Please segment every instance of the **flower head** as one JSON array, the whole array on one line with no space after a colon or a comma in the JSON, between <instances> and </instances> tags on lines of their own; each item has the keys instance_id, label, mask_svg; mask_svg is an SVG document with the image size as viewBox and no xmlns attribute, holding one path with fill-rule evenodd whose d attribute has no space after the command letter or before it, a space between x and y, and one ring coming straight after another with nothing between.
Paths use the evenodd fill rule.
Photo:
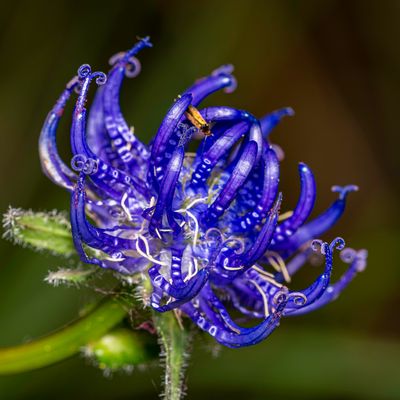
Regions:
<instances>
[{"instance_id":1,"label":"flower head","mask_svg":"<svg viewBox=\"0 0 400 400\"><path fill-rule=\"evenodd\" d=\"M277 110L259 119L246 111L225 106L197 109L202 100L217 90L232 91L237 85L230 65L222 66L198 81L175 99L151 142L147 146L138 139L123 117L119 102L119 94L124 77L136 76L141 68L135 54L151 45L149 38L143 38L132 49L111 58L112 67L108 75L92 71L89 65L81 66L47 117L40 138L40 153L43 170L52 181L71 192L70 218L75 248L84 262L125 274L145 273L153 288L148 303L159 312L179 309L222 344L231 347L252 345L266 338L278 325L283 316L309 312L335 299L356 274L365 267L366 252L344 249L344 241L338 237L330 244L315 240L334 225L344 212L347 194L357 190L357 186L332 187L339 196L324 213L309 222L316 196L315 180L311 169L304 163L299 163L300 197L293 211L280 214L283 197L278 188L281 150L270 142L269 134L282 118L294 114L290 107ZM56 131L66 103L75 91L77 95L71 126L72 169L57 154ZM308 261L314 249L325 257L325 267L319 277L305 290L293 292L287 286L296 271ZM342 259L350 265L337 283L330 283L334 249L341 250ZM240 327L227 312L233 307L247 318L262 319L255 327ZM88 91L93 80L99 85L88 116L86 106ZM187 150L189 142L199 140L198 150L194 153Z\"/></svg>"}]
</instances>

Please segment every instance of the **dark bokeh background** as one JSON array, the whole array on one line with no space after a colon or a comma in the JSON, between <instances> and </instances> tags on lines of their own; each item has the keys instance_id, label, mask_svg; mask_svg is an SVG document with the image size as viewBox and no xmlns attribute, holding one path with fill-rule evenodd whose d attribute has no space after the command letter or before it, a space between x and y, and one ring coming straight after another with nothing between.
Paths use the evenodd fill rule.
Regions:
<instances>
[{"instance_id":1,"label":"dark bokeh background","mask_svg":"<svg viewBox=\"0 0 400 400\"><path fill-rule=\"evenodd\" d=\"M285 149L282 184L287 210L294 205L298 194L297 161L306 161L315 171L319 191L316 212L323 210L336 196L329 191L332 184L358 183L362 190L350 196L346 215L334 230L324 237L327 241L341 234L351 247L369 249L369 265L337 302L311 315L284 320L276 333L257 347L239 350L223 350L215 360L204 345L197 345L188 374L189 398L274 399L400 399L400 326L398 316L400 277L396 253L399 241L398 211L400 70L400 1L317 1L126 1L74 3L70 1L15 1L2 1L0 17L0 184L1 190L0 211L4 212L9 204L38 210L67 209L69 196L41 175L37 151L37 141L42 122L64 85L82 63L90 63L95 69L106 70L109 56L132 45L137 35L151 35L155 47L140 54L143 70L138 79L126 83L123 92L123 107L127 120L133 124L140 137L148 139L153 134L174 97L196 78L203 76L221 64L229 62L235 64L239 87L233 95L216 94L212 98L212 104L227 104L248 109L258 115L288 104L296 110L296 117L284 121L273 134L273 140ZM91 294L72 289L52 288L42 281L47 271L66 262L3 242L0 246L0 346L10 345L41 335L71 320ZM0 379L0 398L5 399L52 399L91 398L106 399L157 398L161 369L154 368L128 376L120 375L108 379L82 359L77 357L62 364L31 373ZM63 121L61 140L64 153L68 156L68 121ZM299 277L301 283L311 281L319 272L309 266ZM338 261L337 271L343 270Z\"/></svg>"}]
</instances>

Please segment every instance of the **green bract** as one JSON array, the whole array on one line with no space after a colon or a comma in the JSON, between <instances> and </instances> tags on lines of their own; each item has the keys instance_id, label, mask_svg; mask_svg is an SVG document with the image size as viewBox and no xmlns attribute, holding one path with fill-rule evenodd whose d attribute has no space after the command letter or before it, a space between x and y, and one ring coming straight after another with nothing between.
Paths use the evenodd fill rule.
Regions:
<instances>
[{"instance_id":1,"label":"green bract","mask_svg":"<svg viewBox=\"0 0 400 400\"><path fill-rule=\"evenodd\" d=\"M69 221L63 213L55 211L49 212L34 212L30 210L25 210L10 207L8 211L3 217L4 232L3 236L13 241L14 243L34 248L35 250L48 251L54 254L68 257L77 253L73 245Z\"/></svg>"}]
</instances>

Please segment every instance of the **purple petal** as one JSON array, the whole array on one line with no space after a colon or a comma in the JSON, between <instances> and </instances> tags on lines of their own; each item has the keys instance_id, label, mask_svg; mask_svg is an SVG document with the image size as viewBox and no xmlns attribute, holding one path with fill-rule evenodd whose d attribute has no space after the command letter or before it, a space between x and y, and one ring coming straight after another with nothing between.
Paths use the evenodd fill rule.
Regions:
<instances>
[{"instance_id":1,"label":"purple petal","mask_svg":"<svg viewBox=\"0 0 400 400\"><path fill-rule=\"evenodd\" d=\"M223 66L213 72L210 76L203 78L199 80L192 86L185 91L183 95L187 94L191 94L193 98L192 104L196 106L207 97L211 94L219 90L224 89L228 93L232 92L236 86L236 80L231 74L233 67L229 66Z\"/></svg>"},{"instance_id":2,"label":"purple petal","mask_svg":"<svg viewBox=\"0 0 400 400\"><path fill-rule=\"evenodd\" d=\"M347 194L358 189L356 186L350 185L343 187L334 187L334 191L339 192L339 199L334 202L324 213L307 224L298 229L296 233L285 241L281 242L271 242L271 250L282 250L293 251L297 249L307 242L320 236L325 232L334 226L345 210L346 200Z\"/></svg>"},{"instance_id":3,"label":"purple petal","mask_svg":"<svg viewBox=\"0 0 400 400\"><path fill-rule=\"evenodd\" d=\"M111 196L117 198L121 196L123 190L126 191L125 189L136 190L142 195L148 197L148 191L145 183L139 179L113 167L107 164L95 155L86 142L86 110L84 106L89 88L90 82L96 75L89 72L83 81L81 92L77 100L74 112L71 130L71 145L73 154L82 158L84 164L88 160L94 167L90 172L92 182L99 188L103 190Z\"/></svg>"},{"instance_id":4,"label":"purple petal","mask_svg":"<svg viewBox=\"0 0 400 400\"><path fill-rule=\"evenodd\" d=\"M163 164L169 161L165 153L167 145L173 134L177 128L179 122L192 101L192 97L190 94L186 94L178 98L167 113L155 137L151 147L150 171L150 175L155 183L163 181Z\"/></svg>"},{"instance_id":5,"label":"purple petal","mask_svg":"<svg viewBox=\"0 0 400 400\"><path fill-rule=\"evenodd\" d=\"M210 175L212 170L217 164L231 149L248 130L248 123L244 122L240 122L224 132L204 154L200 163L196 168L192 175L191 186L195 187L204 185Z\"/></svg>"},{"instance_id":6,"label":"purple petal","mask_svg":"<svg viewBox=\"0 0 400 400\"><path fill-rule=\"evenodd\" d=\"M112 255L121 251L133 249L135 242L132 240L106 234L104 230L99 229L90 224L87 219L85 210L86 202L86 197L84 185L85 176L82 172L72 194L70 216L71 214L71 221L74 221L74 225L81 240L89 246L101 250L106 253Z\"/></svg>"},{"instance_id":7,"label":"purple petal","mask_svg":"<svg viewBox=\"0 0 400 400\"><path fill-rule=\"evenodd\" d=\"M238 219L235 229L241 231L250 229L259 224L266 215L268 211L272 206L277 196L279 180L279 163L275 151L271 147L263 153L261 165L261 171L263 176L262 183L262 192L254 208ZM257 184L250 179L244 190L251 196L251 201L255 203L255 197L257 194Z\"/></svg>"},{"instance_id":8,"label":"purple petal","mask_svg":"<svg viewBox=\"0 0 400 400\"><path fill-rule=\"evenodd\" d=\"M266 115L260 119L261 130L264 138L266 139L275 127L281 120L283 117L288 116L293 116L294 112L292 108L288 107L280 109L279 109L272 112Z\"/></svg>"},{"instance_id":9,"label":"purple petal","mask_svg":"<svg viewBox=\"0 0 400 400\"><path fill-rule=\"evenodd\" d=\"M299 171L301 183L301 191L299 199L291 217L286 220L277 227L274 236L276 242L282 241L289 236L290 236L306 221L311 213L315 203L316 195L316 189L314 176L310 168L305 163L299 163Z\"/></svg>"},{"instance_id":10,"label":"purple petal","mask_svg":"<svg viewBox=\"0 0 400 400\"><path fill-rule=\"evenodd\" d=\"M287 315L289 316L306 314L326 305L331 302L337 299L341 292L345 289L358 273L365 269L367 256L367 250L361 250L357 251L347 248L342 251L341 256L344 261L351 264L350 265L347 270L336 283L329 285L323 294L316 300L310 304L308 302L302 307L295 310L289 310ZM343 253L347 257L351 252L351 258L349 260L343 259Z\"/></svg>"},{"instance_id":11,"label":"purple petal","mask_svg":"<svg viewBox=\"0 0 400 400\"><path fill-rule=\"evenodd\" d=\"M156 237L160 237L159 229L163 228L162 221L163 223L163 217L166 212L168 220L170 226L175 233L179 232L180 227L175 221L172 209L172 202L184 158L184 147L179 145L173 154L167 167L160 187L160 192L153 213L150 218L149 231L152 236Z\"/></svg>"},{"instance_id":12,"label":"purple petal","mask_svg":"<svg viewBox=\"0 0 400 400\"><path fill-rule=\"evenodd\" d=\"M236 332L232 332L232 329L226 328L213 324L207 319L191 304L186 304L182 306L183 311L192 319L197 326L211 335L220 343L228 347L235 348L248 346L256 344L263 340L271 334L279 324L285 305L284 302L278 305L276 312L267 317L263 322L252 328L242 328Z\"/></svg>"},{"instance_id":13,"label":"purple petal","mask_svg":"<svg viewBox=\"0 0 400 400\"><path fill-rule=\"evenodd\" d=\"M69 190L73 189L74 182L76 179L76 175L62 160L57 151L56 134L59 122L63 114L64 108L73 90L78 86L78 82L77 78L73 78L67 85L65 89L48 115L42 129L39 140L39 154L43 172L56 184Z\"/></svg>"},{"instance_id":14,"label":"purple petal","mask_svg":"<svg viewBox=\"0 0 400 400\"><path fill-rule=\"evenodd\" d=\"M208 271L205 269L200 270L196 275L186 282L178 285L168 282L159 271L160 266L155 265L148 270L148 273L153 286L155 289L151 304L153 308L160 312L164 312L170 310L188 302L198 294L206 282L208 275ZM161 300L161 293L165 293L169 296L174 298L175 300L170 303L163 305L160 304Z\"/></svg>"},{"instance_id":15,"label":"purple petal","mask_svg":"<svg viewBox=\"0 0 400 400\"><path fill-rule=\"evenodd\" d=\"M103 103L104 86L97 88L95 96L88 116L87 131L86 133L88 146L95 154L98 157L107 163L117 168L121 168L122 166L113 150L105 127Z\"/></svg>"},{"instance_id":16,"label":"purple petal","mask_svg":"<svg viewBox=\"0 0 400 400\"><path fill-rule=\"evenodd\" d=\"M245 255L242 260L242 264L248 267L252 266L267 250L271 242L272 238L277 222L280 207L282 199L282 195L280 194L274 206L271 210L269 215L261 230L255 239L249 251Z\"/></svg>"},{"instance_id":17,"label":"purple petal","mask_svg":"<svg viewBox=\"0 0 400 400\"><path fill-rule=\"evenodd\" d=\"M127 167L129 172L133 172L135 167L138 163L143 163L149 158L150 154L145 145L136 138L133 132L128 126L122 114L119 101L119 95L122 83L127 71L128 66L130 65L129 60L124 56L112 69L109 74L104 90L103 102L104 106L105 123L112 147L115 153L119 158Z\"/></svg>"},{"instance_id":18,"label":"purple petal","mask_svg":"<svg viewBox=\"0 0 400 400\"><path fill-rule=\"evenodd\" d=\"M213 203L209 207L206 214L205 219L210 222L215 221L223 214L229 205L234 199L239 189L243 185L252 169L256 160L257 150L257 144L253 141L249 141L246 145L229 179Z\"/></svg>"}]
</instances>

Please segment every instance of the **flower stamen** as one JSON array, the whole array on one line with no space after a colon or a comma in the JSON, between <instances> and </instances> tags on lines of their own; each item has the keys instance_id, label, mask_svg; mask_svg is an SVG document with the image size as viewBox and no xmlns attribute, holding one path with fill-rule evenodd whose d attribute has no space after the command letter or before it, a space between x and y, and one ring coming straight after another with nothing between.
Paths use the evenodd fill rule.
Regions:
<instances>
[{"instance_id":1,"label":"flower stamen","mask_svg":"<svg viewBox=\"0 0 400 400\"><path fill-rule=\"evenodd\" d=\"M135 245L137 252L143 257L155 264L163 266L169 265L165 262L160 261L151 256L150 252L149 251L149 247L147 239L143 236L139 234L135 244ZM140 239L144 242L145 246L146 252L143 252L139 245L139 239Z\"/></svg>"},{"instance_id":2,"label":"flower stamen","mask_svg":"<svg viewBox=\"0 0 400 400\"><path fill-rule=\"evenodd\" d=\"M260 294L262 298L264 307L264 313L265 317L267 317L269 316L269 312L268 299L265 293L262 289L261 287L255 280L251 279L248 281L250 282L255 286L257 290Z\"/></svg>"},{"instance_id":3,"label":"flower stamen","mask_svg":"<svg viewBox=\"0 0 400 400\"><path fill-rule=\"evenodd\" d=\"M270 251L267 252L267 257L268 261L273 268L278 272L281 272L284 279L287 283L290 283L291 279L289 274L285 263L283 259L278 253Z\"/></svg>"},{"instance_id":4,"label":"flower stamen","mask_svg":"<svg viewBox=\"0 0 400 400\"><path fill-rule=\"evenodd\" d=\"M293 212L294 211L290 210L283 213L278 216L278 222L281 222L288 219L293 216Z\"/></svg>"},{"instance_id":5,"label":"flower stamen","mask_svg":"<svg viewBox=\"0 0 400 400\"><path fill-rule=\"evenodd\" d=\"M251 267L260 274L260 278L261 278L270 283L271 283L279 288L281 288L284 286L278 282L274 279L274 275L256 266Z\"/></svg>"}]
</instances>

